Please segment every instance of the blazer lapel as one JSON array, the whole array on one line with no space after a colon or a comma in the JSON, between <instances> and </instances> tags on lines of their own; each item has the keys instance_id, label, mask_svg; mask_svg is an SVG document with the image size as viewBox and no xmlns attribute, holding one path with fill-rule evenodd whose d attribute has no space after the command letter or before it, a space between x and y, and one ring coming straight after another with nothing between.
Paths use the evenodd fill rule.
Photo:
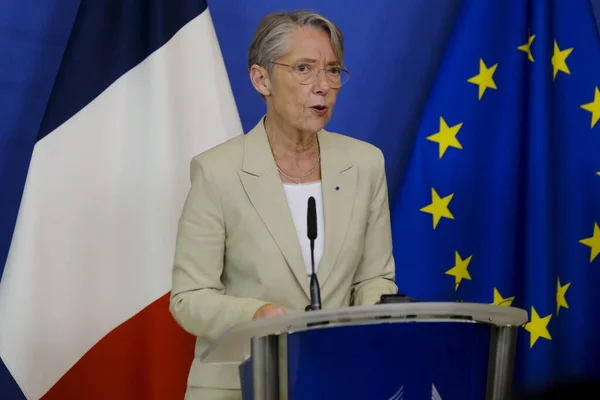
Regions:
<instances>
[{"instance_id":1,"label":"blazer lapel","mask_svg":"<svg viewBox=\"0 0 600 400\"><path fill-rule=\"evenodd\" d=\"M299 283L310 300L308 278L295 227L280 178L270 148L263 123L263 118L254 129L246 134L243 164L242 169L239 173L242 184L251 202L279 248ZM269 265L269 260L265 260L265 265Z\"/></svg>"},{"instance_id":2,"label":"blazer lapel","mask_svg":"<svg viewBox=\"0 0 600 400\"><path fill-rule=\"evenodd\" d=\"M347 157L341 148L336 145L336 139L332 133L322 130L319 134L319 140L321 152L321 174L324 208L325 238L324 253L322 257L317 275L321 287L324 287L337 259L345 238L349 223L352 217L352 212L357 185L358 174L357 169Z\"/></svg>"}]
</instances>

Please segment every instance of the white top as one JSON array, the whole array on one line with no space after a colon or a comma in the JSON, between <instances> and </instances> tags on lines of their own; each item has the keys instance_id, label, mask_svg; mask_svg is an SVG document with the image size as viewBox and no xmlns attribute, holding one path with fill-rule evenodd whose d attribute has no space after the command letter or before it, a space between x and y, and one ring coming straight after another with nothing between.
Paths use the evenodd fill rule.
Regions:
<instances>
[{"instance_id":1,"label":"white top","mask_svg":"<svg viewBox=\"0 0 600 400\"><path fill-rule=\"evenodd\" d=\"M308 277L310 277L312 273L310 242L307 236L307 210L308 200L310 196L314 197L316 205L317 217L317 237L314 243L315 274L317 272L323 252L325 239L324 230L324 222L323 203L321 185L321 181L302 184L284 184L285 192L296 229L303 256Z\"/></svg>"}]
</instances>

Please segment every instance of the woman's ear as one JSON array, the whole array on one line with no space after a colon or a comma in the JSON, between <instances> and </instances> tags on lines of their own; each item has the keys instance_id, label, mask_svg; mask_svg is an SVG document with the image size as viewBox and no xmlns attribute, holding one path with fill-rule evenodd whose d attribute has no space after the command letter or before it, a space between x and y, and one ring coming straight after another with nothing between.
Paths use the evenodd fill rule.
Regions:
<instances>
[{"instance_id":1,"label":"woman's ear","mask_svg":"<svg viewBox=\"0 0 600 400\"><path fill-rule=\"evenodd\" d=\"M271 92L271 84L270 79L268 73L265 68L255 64L251 66L250 73L250 78L252 83L254 87L261 95L265 97L270 96Z\"/></svg>"}]
</instances>

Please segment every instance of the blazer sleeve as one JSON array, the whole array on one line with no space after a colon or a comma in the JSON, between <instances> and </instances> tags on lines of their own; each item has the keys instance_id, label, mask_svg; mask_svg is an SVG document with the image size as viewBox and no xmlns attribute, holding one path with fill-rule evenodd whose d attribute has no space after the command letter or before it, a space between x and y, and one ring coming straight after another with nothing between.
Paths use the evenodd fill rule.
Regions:
<instances>
[{"instance_id":1,"label":"blazer sleeve","mask_svg":"<svg viewBox=\"0 0 600 400\"><path fill-rule=\"evenodd\" d=\"M385 170L385 160L382 152L378 149L378 166L372 199L370 206L365 235L365 240L363 253L353 280L352 291L352 305L371 305L377 303L380 299L382 294L396 294L398 289L395 283L395 265L392 250L392 243L388 194Z\"/></svg>"},{"instance_id":2,"label":"blazer sleeve","mask_svg":"<svg viewBox=\"0 0 600 400\"><path fill-rule=\"evenodd\" d=\"M255 312L267 302L250 298L237 298L225 294L221 278L224 265L225 237L225 222L217 186L207 164L194 157L191 163L191 187L186 199L179 222L172 275L172 288L170 296L170 311L180 326L193 335L214 341L229 328L239 322L251 320Z\"/></svg>"}]
</instances>

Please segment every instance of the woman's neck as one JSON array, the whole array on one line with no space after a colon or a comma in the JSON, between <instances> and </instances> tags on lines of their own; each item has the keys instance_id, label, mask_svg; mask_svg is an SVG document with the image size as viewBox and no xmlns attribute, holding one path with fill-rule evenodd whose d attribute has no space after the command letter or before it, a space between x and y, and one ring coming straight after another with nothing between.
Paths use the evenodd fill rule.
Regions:
<instances>
[{"instance_id":1,"label":"woman's neck","mask_svg":"<svg viewBox=\"0 0 600 400\"><path fill-rule=\"evenodd\" d=\"M319 154L319 147L316 133L310 133L298 131L279 121L274 117L267 115L264 125L273 154L276 160L290 158L299 160L308 159L312 159Z\"/></svg>"}]
</instances>

